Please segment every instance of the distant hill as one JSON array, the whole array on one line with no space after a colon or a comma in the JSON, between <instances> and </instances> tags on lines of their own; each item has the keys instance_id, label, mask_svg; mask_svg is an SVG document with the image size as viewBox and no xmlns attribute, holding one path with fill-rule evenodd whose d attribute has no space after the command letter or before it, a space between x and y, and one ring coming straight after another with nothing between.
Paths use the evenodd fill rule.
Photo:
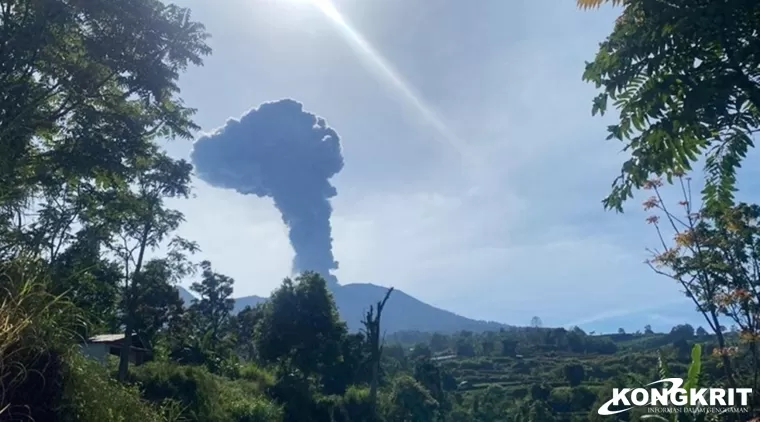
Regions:
<instances>
[{"instance_id":1,"label":"distant hill","mask_svg":"<svg viewBox=\"0 0 760 422\"><path fill-rule=\"evenodd\" d=\"M178 285L177 287L179 294L180 298L184 302L186 306L191 304L194 299L196 299L196 296L185 288L181 286Z\"/></svg>"},{"instance_id":2,"label":"distant hill","mask_svg":"<svg viewBox=\"0 0 760 422\"><path fill-rule=\"evenodd\" d=\"M464 330L476 332L491 331L497 331L501 328L511 328L509 326L495 322L470 319L425 303L399 290L394 290L384 310L382 318L382 329L387 333L403 331L413 331L451 333ZM342 319L347 322L349 330L356 331L362 328L361 321L367 309L385 296L387 289L381 286L357 283L339 286L332 292ZM247 296L236 299L234 312L238 312L248 306L253 306L267 299L259 296ZM180 296L185 303L189 303L196 297L180 285L179 290Z\"/></svg>"},{"instance_id":3,"label":"distant hill","mask_svg":"<svg viewBox=\"0 0 760 422\"><path fill-rule=\"evenodd\" d=\"M236 313L242 310L247 306L253 307L257 304L262 302L267 299L262 297L256 296L245 296L247 297L236 298L234 307L232 312ZM178 286L179 295L183 302L187 305L191 304L193 300L198 298L195 295L183 287L182 286Z\"/></svg>"},{"instance_id":4,"label":"distant hill","mask_svg":"<svg viewBox=\"0 0 760 422\"><path fill-rule=\"evenodd\" d=\"M387 303L382 315L382 329L388 333L400 331L414 331L451 333L464 330L477 332L488 331L496 331L507 326L499 323L470 319L425 303L399 290L394 290ZM358 330L361 326L361 321L367 309L383 298L388 288L371 284L347 284L339 287L333 293L342 318L346 321L352 331Z\"/></svg>"}]
</instances>

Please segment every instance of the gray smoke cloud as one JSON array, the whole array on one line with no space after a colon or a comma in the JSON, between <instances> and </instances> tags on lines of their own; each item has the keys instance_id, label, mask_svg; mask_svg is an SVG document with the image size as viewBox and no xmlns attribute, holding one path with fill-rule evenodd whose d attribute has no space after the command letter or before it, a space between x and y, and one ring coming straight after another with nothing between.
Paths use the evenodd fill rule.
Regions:
<instances>
[{"instance_id":1,"label":"gray smoke cloud","mask_svg":"<svg viewBox=\"0 0 760 422\"><path fill-rule=\"evenodd\" d=\"M198 176L213 186L235 190L241 194L272 198L289 230L289 239L295 253L293 264L293 272L316 271L326 278L330 286L337 285L337 280L330 272L339 267L333 256L330 218L333 211L329 199L337 195L337 191L329 180L343 168L343 160L339 136L334 130L328 127L324 119L303 110L303 105L291 99L284 99L276 102L265 103L250 111L238 120L232 119L213 134L198 139L194 144L191 158Z\"/></svg>"}]
</instances>

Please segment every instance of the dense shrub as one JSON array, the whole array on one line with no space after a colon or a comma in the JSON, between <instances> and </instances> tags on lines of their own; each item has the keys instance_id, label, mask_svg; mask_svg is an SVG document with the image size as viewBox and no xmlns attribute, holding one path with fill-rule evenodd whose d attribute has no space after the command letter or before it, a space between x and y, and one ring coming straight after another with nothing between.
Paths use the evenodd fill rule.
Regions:
<instances>
[{"instance_id":1,"label":"dense shrub","mask_svg":"<svg viewBox=\"0 0 760 422\"><path fill-rule=\"evenodd\" d=\"M352 386L346 392L342 398L336 403L336 407L333 413L333 420L336 422L372 422L377 420L373 415L369 398L369 389L360 387Z\"/></svg>"},{"instance_id":2,"label":"dense shrub","mask_svg":"<svg viewBox=\"0 0 760 422\"><path fill-rule=\"evenodd\" d=\"M174 399L181 403L184 409L183 416L191 421L208 422L227 422L231 421L248 422L275 422L283 418L280 409L266 398L257 383L246 379L230 380L210 373L206 368L199 366L182 366L165 362L152 362L132 369L130 381L139 387L144 397L150 401L159 402L166 399ZM243 371L243 376L253 376L254 370Z\"/></svg>"},{"instance_id":3,"label":"dense shrub","mask_svg":"<svg viewBox=\"0 0 760 422\"><path fill-rule=\"evenodd\" d=\"M170 402L164 400L161 408L149 403L142 399L137 388L133 386L126 386L116 382L98 362L86 358L77 352L72 352L66 359L66 368L63 375L65 380L64 393L59 411L58 419L37 419L41 420L58 420L66 422L170 422L177 419L168 416L172 407Z\"/></svg>"}]
</instances>

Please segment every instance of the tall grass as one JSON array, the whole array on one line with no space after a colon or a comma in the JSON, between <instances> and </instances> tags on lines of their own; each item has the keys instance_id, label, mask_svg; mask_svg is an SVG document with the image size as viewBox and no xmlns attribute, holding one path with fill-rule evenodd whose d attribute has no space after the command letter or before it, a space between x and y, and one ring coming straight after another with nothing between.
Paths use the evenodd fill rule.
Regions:
<instances>
[{"instance_id":1,"label":"tall grass","mask_svg":"<svg viewBox=\"0 0 760 422\"><path fill-rule=\"evenodd\" d=\"M77 325L84 323L76 309L64 296L55 296L48 293L45 264L33 259L18 258L12 261L0 263L0 419L11 418L20 418L29 413L29 403L16 403L13 398L23 394L19 394L19 390L25 385L30 385L30 377L40 377L32 384L45 386L47 379L45 372L58 361L58 352L63 352L74 343L73 338Z\"/></svg>"},{"instance_id":2,"label":"tall grass","mask_svg":"<svg viewBox=\"0 0 760 422\"><path fill-rule=\"evenodd\" d=\"M78 334L86 323L85 314L69 300L66 293L55 295L49 293L51 287L46 264L38 260L18 258L12 261L0 262L0 421L17 421L106 422L178 422L184 420L184 408L176 401L166 400L153 404L142 399L138 387L120 384L110 376L107 369L95 361L87 358L80 351Z\"/></svg>"}]
</instances>

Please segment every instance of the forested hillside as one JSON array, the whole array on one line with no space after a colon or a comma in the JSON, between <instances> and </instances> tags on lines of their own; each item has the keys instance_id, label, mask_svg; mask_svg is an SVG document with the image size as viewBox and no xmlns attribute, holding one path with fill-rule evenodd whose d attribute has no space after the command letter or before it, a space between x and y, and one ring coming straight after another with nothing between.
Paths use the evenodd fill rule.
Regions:
<instances>
[{"instance_id":1,"label":"forested hillside","mask_svg":"<svg viewBox=\"0 0 760 422\"><path fill-rule=\"evenodd\" d=\"M595 114L615 106L620 121L609 126L610 138L624 142L630 157L604 205L618 210L637 188L652 193L643 206L653 214L646 219L663 243L647 264L669 282L678 282L705 322L703 329L681 324L667 333L642 332L595 336L580 329L544 328L536 317L531 327L457 333L401 332L386 336L385 313L397 292L378 288L371 307L348 313L354 320L342 321L330 287L337 282L330 274L305 271L283 281L267 300L233 313L235 280L217 271L194 241L177 235L185 217L167 204L192 198L192 164L165 153L158 141L188 141L199 129L180 95L179 76L190 67L200 66L211 53L205 28L187 9L153 0L0 0L0 421L143 422L471 422L633 421L647 411L639 408L604 418L596 410L611 396L613 387L636 387L672 375L706 387L758 387L760 371L760 206L735 202L737 171L760 124L760 67L757 38L760 27L760 2L745 0L667 2L656 0L626 0L613 30L583 75L601 91L592 104ZM747 420L757 415L760 404L755 394L744 412L718 415L672 414L670 421ZM705 190L692 196L692 165L704 156ZM197 299L186 305L176 286L180 280L192 280ZM673 201L666 183L672 182L679 197Z\"/></svg>"}]
</instances>

